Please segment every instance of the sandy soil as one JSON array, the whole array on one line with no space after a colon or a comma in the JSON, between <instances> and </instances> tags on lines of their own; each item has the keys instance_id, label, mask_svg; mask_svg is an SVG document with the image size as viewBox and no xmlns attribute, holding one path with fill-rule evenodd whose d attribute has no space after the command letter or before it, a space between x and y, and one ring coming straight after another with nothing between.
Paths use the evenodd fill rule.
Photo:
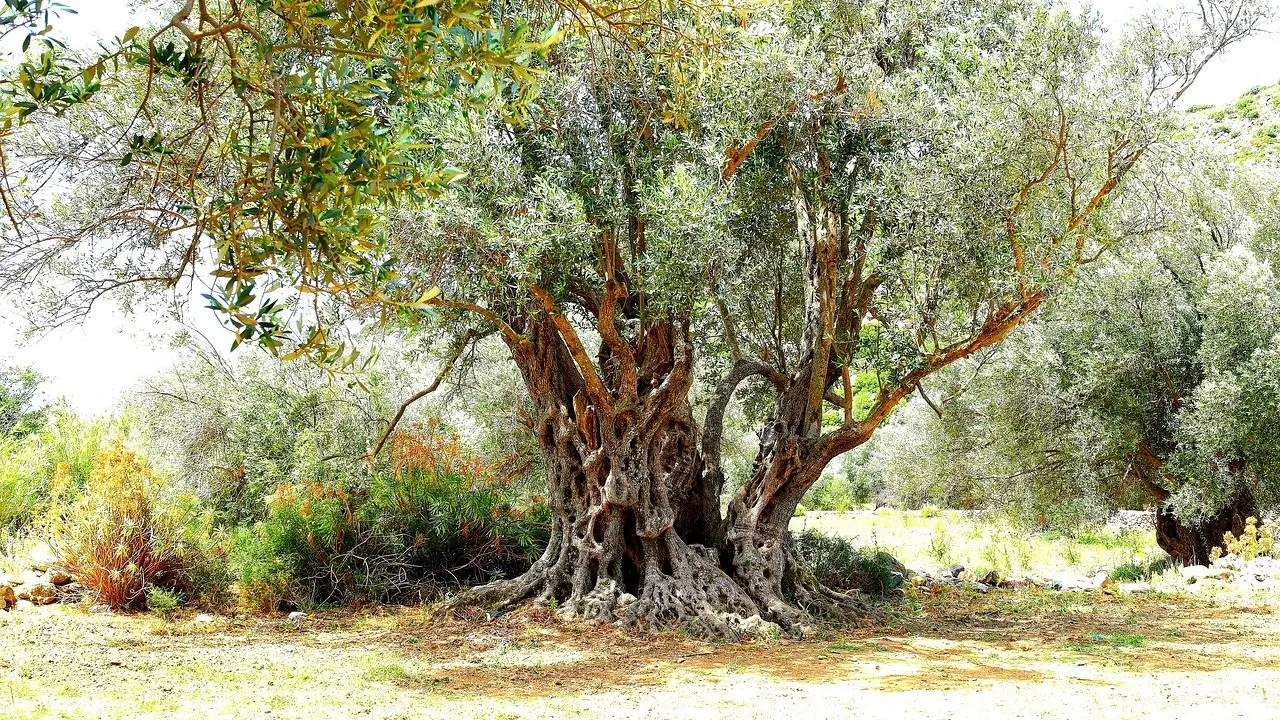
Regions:
<instances>
[{"instance_id":1,"label":"sandy soil","mask_svg":"<svg viewBox=\"0 0 1280 720\"><path fill-rule=\"evenodd\" d=\"M433 618L428 609L412 608L374 614L336 613L308 617L302 621L218 618L211 624L195 624L189 615L167 624L150 616L97 615L77 608L50 607L0 616L0 718L538 718L880 718L905 711L914 718L1280 718L1280 619L1265 608L1221 607L1186 597L1131 597L1016 591L983 596L954 592L906 598L886 624L803 642L777 641L737 645L696 642L676 635L640 636L561 624L546 610L505 615L496 621Z\"/></svg>"}]
</instances>

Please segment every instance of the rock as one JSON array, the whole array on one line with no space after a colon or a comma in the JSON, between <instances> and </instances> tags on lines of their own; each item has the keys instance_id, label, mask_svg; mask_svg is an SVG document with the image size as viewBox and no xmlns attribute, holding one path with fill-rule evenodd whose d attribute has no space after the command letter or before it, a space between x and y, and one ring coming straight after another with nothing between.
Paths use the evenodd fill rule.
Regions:
<instances>
[{"instance_id":1,"label":"rock","mask_svg":"<svg viewBox=\"0 0 1280 720\"><path fill-rule=\"evenodd\" d=\"M1068 591L1087 591L1096 588L1091 580L1078 575L1068 573L1055 576L1049 579L1053 584L1055 590Z\"/></svg>"},{"instance_id":2,"label":"rock","mask_svg":"<svg viewBox=\"0 0 1280 720\"><path fill-rule=\"evenodd\" d=\"M4 609L10 607L16 603L17 599L16 594L11 586L7 585L0 585L0 609Z\"/></svg>"},{"instance_id":3,"label":"rock","mask_svg":"<svg viewBox=\"0 0 1280 720\"><path fill-rule=\"evenodd\" d=\"M23 584L18 576L5 572L0 572L0 586L7 586L11 587Z\"/></svg>"},{"instance_id":4,"label":"rock","mask_svg":"<svg viewBox=\"0 0 1280 720\"><path fill-rule=\"evenodd\" d=\"M1117 586L1118 590L1123 593L1142 593L1149 592L1153 589L1151 583L1141 582L1131 582L1129 583L1122 583Z\"/></svg>"},{"instance_id":5,"label":"rock","mask_svg":"<svg viewBox=\"0 0 1280 720\"><path fill-rule=\"evenodd\" d=\"M964 589L983 594L990 592L990 586L980 582L964 582L959 586Z\"/></svg>"},{"instance_id":6,"label":"rock","mask_svg":"<svg viewBox=\"0 0 1280 720\"><path fill-rule=\"evenodd\" d=\"M956 565L951 567L949 571L950 577L958 579L961 573L965 572L965 567L962 565Z\"/></svg>"},{"instance_id":7,"label":"rock","mask_svg":"<svg viewBox=\"0 0 1280 720\"><path fill-rule=\"evenodd\" d=\"M307 617L306 613L299 611L294 611L289 613L287 617L288 621L298 622Z\"/></svg>"},{"instance_id":8,"label":"rock","mask_svg":"<svg viewBox=\"0 0 1280 720\"><path fill-rule=\"evenodd\" d=\"M20 572L19 577L19 585L29 585L47 581L47 576L42 572L27 569Z\"/></svg>"},{"instance_id":9,"label":"rock","mask_svg":"<svg viewBox=\"0 0 1280 720\"><path fill-rule=\"evenodd\" d=\"M628 593L622 593L617 600L617 605L620 607L625 607L636 601L638 599L635 595Z\"/></svg>"},{"instance_id":10,"label":"rock","mask_svg":"<svg viewBox=\"0 0 1280 720\"><path fill-rule=\"evenodd\" d=\"M194 623L199 624L209 624L213 623L214 619L213 615L203 613L197 614L194 619Z\"/></svg>"},{"instance_id":11,"label":"rock","mask_svg":"<svg viewBox=\"0 0 1280 720\"><path fill-rule=\"evenodd\" d=\"M776 638L781 636L781 628L775 623L763 620L759 615L753 615L739 622L739 629L744 635L763 639Z\"/></svg>"},{"instance_id":12,"label":"rock","mask_svg":"<svg viewBox=\"0 0 1280 720\"><path fill-rule=\"evenodd\" d=\"M47 581L57 586L62 586L73 582L74 578L69 571L58 567L52 567L47 572Z\"/></svg>"},{"instance_id":13,"label":"rock","mask_svg":"<svg viewBox=\"0 0 1280 720\"><path fill-rule=\"evenodd\" d=\"M1007 589L1020 589L1028 586L1029 582L1027 581L1016 579L1007 578L999 581L999 587Z\"/></svg>"},{"instance_id":14,"label":"rock","mask_svg":"<svg viewBox=\"0 0 1280 720\"><path fill-rule=\"evenodd\" d=\"M981 583L990 586L998 586L1000 583L1000 578L998 574L995 570L991 570L978 581Z\"/></svg>"},{"instance_id":15,"label":"rock","mask_svg":"<svg viewBox=\"0 0 1280 720\"><path fill-rule=\"evenodd\" d=\"M56 565L59 561L59 557L47 543L39 542L28 552L28 566L32 569L43 572Z\"/></svg>"},{"instance_id":16,"label":"rock","mask_svg":"<svg viewBox=\"0 0 1280 720\"><path fill-rule=\"evenodd\" d=\"M24 611L33 609L35 606L31 601L23 599L18 599L14 605L14 611Z\"/></svg>"},{"instance_id":17,"label":"rock","mask_svg":"<svg viewBox=\"0 0 1280 720\"><path fill-rule=\"evenodd\" d=\"M57 589L52 583L46 582L37 582L21 585L14 589L16 597L21 600L27 600L35 604L50 604L56 601L57 595Z\"/></svg>"}]
</instances>

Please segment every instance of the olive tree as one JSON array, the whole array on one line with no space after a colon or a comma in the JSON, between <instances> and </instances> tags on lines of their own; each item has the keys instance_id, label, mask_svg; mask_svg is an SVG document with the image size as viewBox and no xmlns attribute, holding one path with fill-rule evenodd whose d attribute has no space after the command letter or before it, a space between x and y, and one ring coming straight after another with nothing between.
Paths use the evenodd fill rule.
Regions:
<instances>
[{"instance_id":1,"label":"olive tree","mask_svg":"<svg viewBox=\"0 0 1280 720\"><path fill-rule=\"evenodd\" d=\"M1216 167L1167 183L1164 205L1172 210L1159 231L1108 259L1053 302L1043 315L1007 343L976 379L970 367L938 381L946 409L942 419L921 411L879 460L889 466L923 455L962 479L978 502L1014 510L1037 521L1074 524L1117 506L1156 505L1156 540L1175 560L1205 564L1225 531L1242 532L1247 517L1275 505L1280 481L1275 462L1275 439L1280 436L1275 351L1280 323L1280 288L1273 268L1277 201L1269 175L1219 162Z\"/></svg>"},{"instance_id":2,"label":"olive tree","mask_svg":"<svg viewBox=\"0 0 1280 720\"><path fill-rule=\"evenodd\" d=\"M679 5L633 20L581 24L559 43L516 54L537 73L538 98L520 95L519 112L498 112L483 102L443 101L452 82L489 98L469 66L420 77L414 62L438 62L433 53L383 72L357 43L382 43L378 21L351 37L339 23L313 28L328 44L287 43L291 61L255 65L249 115L236 105L198 118L193 128L219 142L169 144L167 118L189 122L214 90L236 98L244 79L223 39L243 29L213 20L204 33L170 23L192 44L212 38L226 74L200 69L168 90L176 104L156 117L140 151L89 141L74 158L87 177L105 178L142 160L142 174L113 196L70 208L78 232L37 233L50 214L20 229L41 252L13 255L6 263L29 272L77 252L89 256L122 210L141 202L179 220L134 235L127 260L108 267L128 282L181 277L209 241L217 284L210 303L244 339L344 369L356 355L334 338L366 322L443 336L452 359L486 336L502 340L528 394L528 419L543 453L553 524L550 544L526 574L465 592L456 602L506 605L532 598L555 600L565 614L642 628L684 627L704 635L734 635L748 628L803 633L819 618L863 612L863 604L814 580L786 532L795 507L833 459L860 446L928 376L1001 342L1072 277L1142 225L1142 214L1121 201L1127 177L1171 134L1170 109L1212 57L1256 28L1262 8L1244 0L1204 2L1192 13L1142 21L1116 43L1107 42L1097 17L1040 0L815 2L756 5L749 14ZM721 512L723 417L738 388L749 382L770 408L750 476ZM435 42L393 17L389 52ZM75 137L98 137L84 118L110 125L110 112L87 110L59 128ZM690 396L698 373L717 375L716 392L698 418ZM221 148L233 162L206 162L205 147ZM363 58L350 72L331 64L339 55ZM299 115L275 114L282 96ZM121 81L116 103L135 97Z\"/></svg>"}]
</instances>

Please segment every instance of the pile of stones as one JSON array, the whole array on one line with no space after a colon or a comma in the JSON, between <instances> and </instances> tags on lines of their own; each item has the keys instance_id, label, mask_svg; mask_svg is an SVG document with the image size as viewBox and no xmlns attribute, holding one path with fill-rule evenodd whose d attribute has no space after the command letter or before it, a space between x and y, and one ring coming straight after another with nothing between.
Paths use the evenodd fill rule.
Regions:
<instances>
[{"instance_id":1,"label":"pile of stones","mask_svg":"<svg viewBox=\"0 0 1280 720\"><path fill-rule=\"evenodd\" d=\"M1130 592L1143 592L1151 589L1147 583L1115 583L1104 571L1088 577L1072 573L1061 573L1050 576L1017 578L1001 577L993 570L980 578L960 564L949 568L942 568L934 573L909 571L909 580L913 585L929 590L938 590L949 587L984 593L996 588L1005 589L1038 588L1047 590L1088 592L1096 590Z\"/></svg>"},{"instance_id":2,"label":"pile of stones","mask_svg":"<svg viewBox=\"0 0 1280 720\"><path fill-rule=\"evenodd\" d=\"M1265 591L1280 590L1280 560L1266 555L1247 560L1237 555L1227 555L1213 561L1210 566L1186 566L1180 569L1180 573L1190 592L1197 593L1214 588L1227 588L1241 590L1260 590Z\"/></svg>"},{"instance_id":3,"label":"pile of stones","mask_svg":"<svg viewBox=\"0 0 1280 720\"><path fill-rule=\"evenodd\" d=\"M47 605L80 595L79 587L70 573L57 565L58 559L47 545L38 544L28 555L23 564L27 566L16 575L0 571L0 611L28 609L36 605Z\"/></svg>"}]
</instances>

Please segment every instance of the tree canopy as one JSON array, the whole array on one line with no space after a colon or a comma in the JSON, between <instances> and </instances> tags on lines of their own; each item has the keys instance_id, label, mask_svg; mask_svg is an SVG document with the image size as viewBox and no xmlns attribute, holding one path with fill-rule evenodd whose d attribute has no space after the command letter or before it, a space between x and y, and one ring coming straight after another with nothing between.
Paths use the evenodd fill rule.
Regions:
<instances>
[{"instance_id":1,"label":"tree canopy","mask_svg":"<svg viewBox=\"0 0 1280 720\"><path fill-rule=\"evenodd\" d=\"M749 7L676 5L620 9L420 3L259 2L182 6L165 26L130 36L84 80L107 79L87 102L22 106L6 140L12 225L5 236L7 277L20 282L52 269L62 317L111 289L212 280L208 300L237 335L290 357L307 355L336 371L355 367L358 331L373 324L444 345L448 362L488 335L502 340L526 387L528 423L544 454L553 524L549 546L526 575L479 588L458 601L503 604L539 596L587 619L731 635L769 623L802 634L816 618L864 611L857 599L821 585L798 559L786 527L798 502L833 459L861 445L931 375L998 344L1108 249L1149 231L1163 219L1132 178L1175 139L1175 105L1210 59L1257 28L1266 7L1251 0L1203 2L1192 12L1143 18L1111 42L1096 15L1044 0L754 3ZM748 379L761 431L755 466L722 515L724 414ZM693 390L699 375L716 389L695 417ZM19 97L30 71L21 68L9 89Z\"/></svg>"}]
</instances>

